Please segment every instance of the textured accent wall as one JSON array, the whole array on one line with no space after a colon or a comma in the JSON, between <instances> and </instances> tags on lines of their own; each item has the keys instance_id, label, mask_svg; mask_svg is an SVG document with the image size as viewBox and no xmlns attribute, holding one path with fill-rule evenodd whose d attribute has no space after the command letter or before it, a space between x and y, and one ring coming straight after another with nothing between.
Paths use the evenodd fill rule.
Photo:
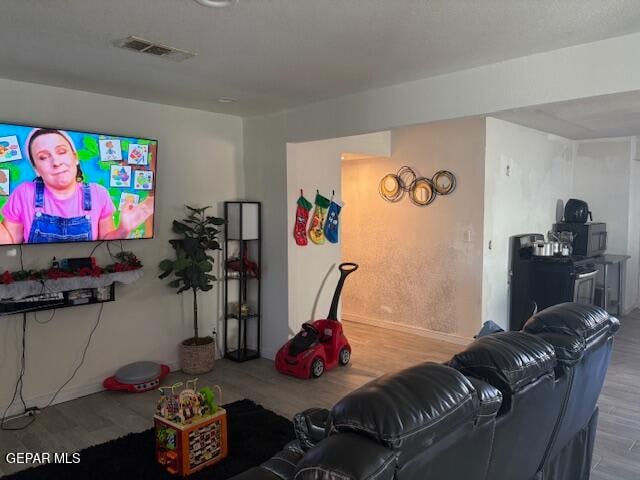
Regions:
<instances>
[{"instance_id":1,"label":"textured accent wall","mask_svg":"<svg viewBox=\"0 0 640 480\"><path fill-rule=\"evenodd\" d=\"M482 234L483 222L485 119L465 119L398 129L391 132L392 152L391 158L370 158L342 161L342 195L345 204L342 215L342 259L359 263L361 268L346 284L343 299L343 314L373 323L390 322L401 325L467 337L476 334L481 324L482 272ZM383 175L396 170L403 165L410 165L421 175L429 177L442 168L452 171L457 177L457 188L451 195L439 197L428 207L416 207L406 196L397 203L388 203L378 195L378 182Z\"/></svg>"}]
</instances>

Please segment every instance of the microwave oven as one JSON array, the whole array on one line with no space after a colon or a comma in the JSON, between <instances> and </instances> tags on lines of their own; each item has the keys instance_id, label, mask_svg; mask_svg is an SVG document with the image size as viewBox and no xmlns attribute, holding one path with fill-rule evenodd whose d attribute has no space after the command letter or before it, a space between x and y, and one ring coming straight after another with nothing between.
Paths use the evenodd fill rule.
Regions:
<instances>
[{"instance_id":1,"label":"microwave oven","mask_svg":"<svg viewBox=\"0 0 640 480\"><path fill-rule=\"evenodd\" d=\"M573 246L572 255L592 257L604 254L607 247L607 238L606 223L592 223L583 224L573 223L560 223L554 224L553 228L555 232L560 232L565 231L573 233Z\"/></svg>"}]
</instances>

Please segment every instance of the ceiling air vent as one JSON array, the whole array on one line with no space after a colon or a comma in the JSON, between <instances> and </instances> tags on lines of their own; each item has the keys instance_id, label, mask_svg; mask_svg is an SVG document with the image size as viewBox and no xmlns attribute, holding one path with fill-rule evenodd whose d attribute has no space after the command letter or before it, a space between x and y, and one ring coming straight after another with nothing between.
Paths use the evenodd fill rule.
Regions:
<instances>
[{"instance_id":1,"label":"ceiling air vent","mask_svg":"<svg viewBox=\"0 0 640 480\"><path fill-rule=\"evenodd\" d=\"M130 36L115 43L118 47L172 60L175 61L183 61L196 55L196 53L172 47L162 44L156 43L134 36Z\"/></svg>"}]
</instances>

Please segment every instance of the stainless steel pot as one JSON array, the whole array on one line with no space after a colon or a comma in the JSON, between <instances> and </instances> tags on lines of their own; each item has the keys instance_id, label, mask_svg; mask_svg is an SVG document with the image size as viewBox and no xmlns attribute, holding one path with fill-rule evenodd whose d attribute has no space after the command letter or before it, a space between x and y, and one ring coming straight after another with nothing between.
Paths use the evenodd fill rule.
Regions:
<instances>
[{"instance_id":1,"label":"stainless steel pot","mask_svg":"<svg viewBox=\"0 0 640 480\"><path fill-rule=\"evenodd\" d=\"M553 246L551 242L538 242L533 245L533 256L553 256Z\"/></svg>"}]
</instances>

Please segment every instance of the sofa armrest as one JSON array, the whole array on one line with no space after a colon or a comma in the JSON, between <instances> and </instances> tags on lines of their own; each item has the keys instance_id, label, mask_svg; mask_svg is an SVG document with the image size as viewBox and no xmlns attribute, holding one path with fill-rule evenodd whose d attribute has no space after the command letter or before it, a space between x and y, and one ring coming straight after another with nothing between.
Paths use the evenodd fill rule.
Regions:
<instances>
[{"instance_id":1,"label":"sofa armrest","mask_svg":"<svg viewBox=\"0 0 640 480\"><path fill-rule=\"evenodd\" d=\"M306 453L297 466L294 480L393 480L397 462L397 456L393 451L378 443L364 436L353 433L339 433L328 437Z\"/></svg>"},{"instance_id":2,"label":"sofa armrest","mask_svg":"<svg viewBox=\"0 0 640 480\"><path fill-rule=\"evenodd\" d=\"M292 480L298 463L304 452L298 446L297 439L288 444L279 452L258 467L252 468L233 477L229 480Z\"/></svg>"},{"instance_id":3,"label":"sofa armrest","mask_svg":"<svg viewBox=\"0 0 640 480\"><path fill-rule=\"evenodd\" d=\"M503 397L501 392L493 386L481 380L474 377L467 377L474 387L476 391L477 397L479 404L479 421L495 417L501 406Z\"/></svg>"},{"instance_id":4,"label":"sofa armrest","mask_svg":"<svg viewBox=\"0 0 640 480\"><path fill-rule=\"evenodd\" d=\"M294 428L296 436L302 449L307 450L311 448L326 437L325 430L330 411L320 408L311 408L299 413L294 416Z\"/></svg>"}]
</instances>

